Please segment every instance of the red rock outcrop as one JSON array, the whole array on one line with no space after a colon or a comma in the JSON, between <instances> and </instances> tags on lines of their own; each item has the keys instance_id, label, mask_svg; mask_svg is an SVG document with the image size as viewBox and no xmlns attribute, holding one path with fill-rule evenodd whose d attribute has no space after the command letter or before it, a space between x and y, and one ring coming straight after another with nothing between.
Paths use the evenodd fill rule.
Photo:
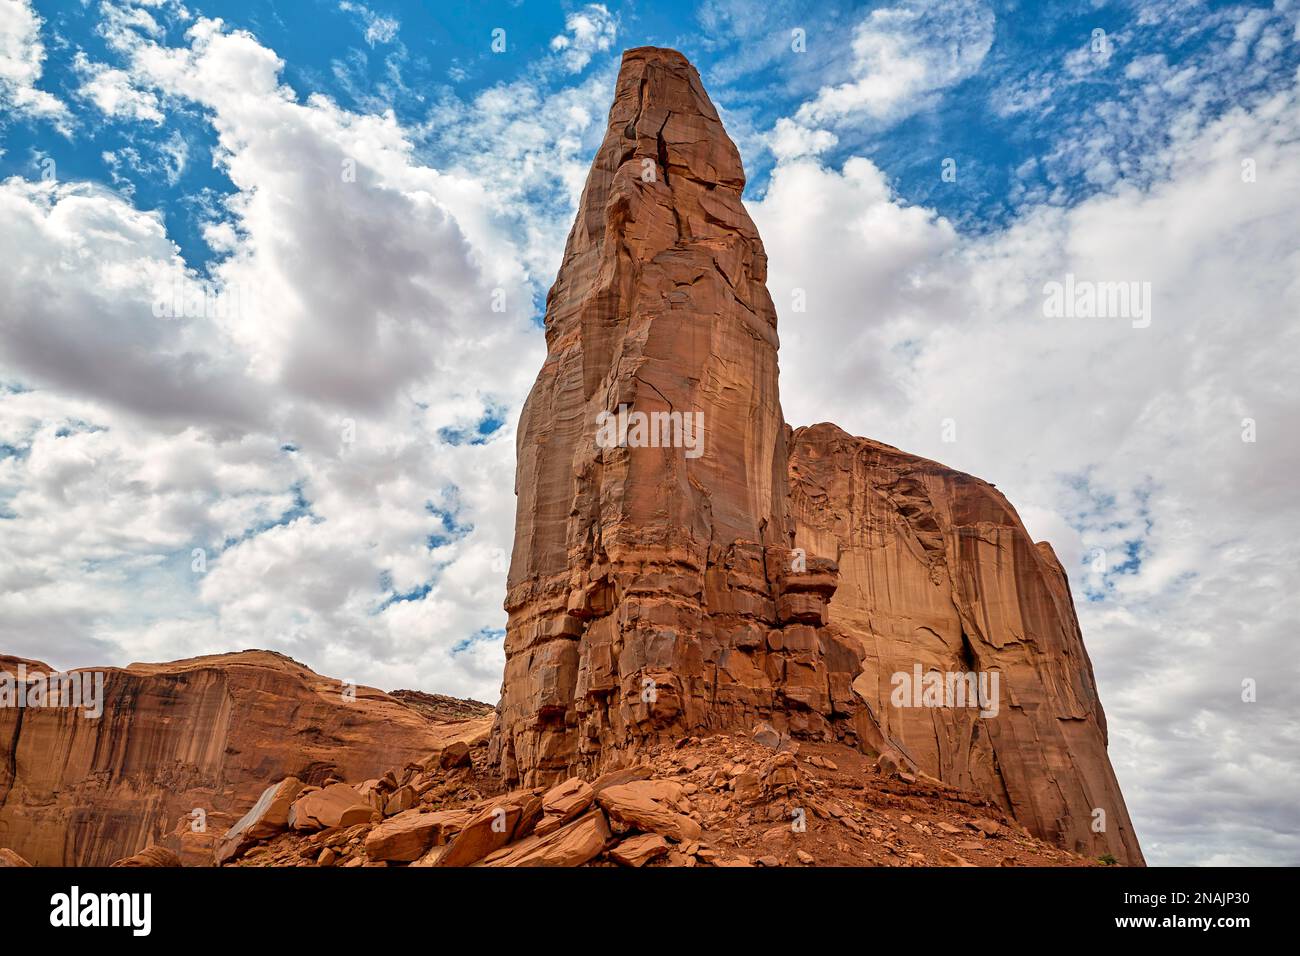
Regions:
<instances>
[{"instance_id":1,"label":"red rock outcrop","mask_svg":"<svg viewBox=\"0 0 1300 956\"><path fill-rule=\"evenodd\" d=\"M151 845L131 856L112 863L111 867L140 868L159 868L182 867L183 863L178 855L172 850L157 846Z\"/></svg>"},{"instance_id":2,"label":"red rock outcrop","mask_svg":"<svg viewBox=\"0 0 1300 956\"><path fill-rule=\"evenodd\" d=\"M483 737L492 718L441 725L377 690L357 686L353 700L338 681L323 677L288 658L268 651L249 651L174 662L104 669L104 710L98 719L67 708L0 708L0 843L38 865L106 865L155 844L178 853L186 864L211 864L214 843L254 803L268 783L293 775L310 784L324 784L335 778L363 780L427 755L472 728L472 736ZM50 668L28 661L28 673ZM11 657L0 668L14 670Z\"/></svg>"},{"instance_id":3,"label":"red rock outcrop","mask_svg":"<svg viewBox=\"0 0 1300 956\"><path fill-rule=\"evenodd\" d=\"M1141 854L1105 751L1105 723L1062 569L1047 545L1035 546L1005 499L986 483L825 425L789 432L778 397L776 314L765 287L766 253L740 198L745 180L739 157L690 64L675 51L641 47L625 52L605 137L597 152L546 310L547 358L522 413L518 434L516 537L507 590L506 670L491 751L506 781L533 787L627 763L646 746L699 731L772 724L765 735L839 741L881 754L883 763L983 794L1040 835L1077 851L1140 864ZM897 674L995 686L996 715L972 706L893 699Z\"/></svg>"},{"instance_id":4,"label":"red rock outcrop","mask_svg":"<svg viewBox=\"0 0 1300 956\"><path fill-rule=\"evenodd\" d=\"M758 716L774 716L799 732L853 737L855 651L820 626L836 575L827 562L803 576L789 576L786 431L778 399L776 314L766 287L766 255L741 198L745 180L741 162L692 66L675 51L643 47L625 52L605 139L597 152L544 318L548 356L522 412L518 435L516 538L508 580L506 666L495 751L506 778L534 786L624 760L646 741L691 728L752 725Z\"/></svg>"},{"instance_id":5,"label":"red rock outcrop","mask_svg":"<svg viewBox=\"0 0 1300 956\"><path fill-rule=\"evenodd\" d=\"M305 833L281 827L230 859L225 865L261 867L560 867L925 866L1100 866L1102 861L1052 846L1028 833L993 801L921 776L887 767L843 743L775 739L755 727L755 733L723 732L642 747L638 763L588 779L573 777L551 786L508 790L491 770L485 746L474 747L471 764L446 769L431 761L385 775L386 786L418 791L418 804L377 819Z\"/></svg>"},{"instance_id":6,"label":"red rock outcrop","mask_svg":"<svg viewBox=\"0 0 1300 956\"><path fill-rule=\"evenodd\" d=\"M1063 569L1047 544L1034 544L1008 502L990 484L825 424L791 431L778 399L776 313L766 289L766 253L740 198L745 180L739 157L691 65L677 52L643 47L626 52L608 122L546 310L547 357L519 421L516 539L507 588L506 671L496 717L475 718L476 702L342 686L282 656L258 651L105 671L104 715L90 720L70 708L0 708L0 848L0 863L166 865L175 861L242 865L417 866L971 865L1094 865L1098 857L1143 862L1106 750L1106 725ZM969 676L975 700L946 699Z\"/></svg>"},{"instance_id":7,"label":"red rock outcrop","mask_svg":"<svg viewBox=\"0 0 1300 956\"><path fill-rule=\"evenodd\" d=\"M1142 855L1106 752L1106 723L1063 569L1048 543L1034 543L1006 498L989 483L868 439L852 437L833 425L821 424L793 431L790 462L791 499L797 546L837 560L841 583L830 604L831 625L859 643L864 670L854 684L890 740L922 770L950 784L992 797L1035 833L1094 858L1108 853L1123 863L1142 863ZM930 706L896 705L897 674L911 675L920 672L998 674L999 692L991 715L978 707Z\"/></svg>"}]
</instances>

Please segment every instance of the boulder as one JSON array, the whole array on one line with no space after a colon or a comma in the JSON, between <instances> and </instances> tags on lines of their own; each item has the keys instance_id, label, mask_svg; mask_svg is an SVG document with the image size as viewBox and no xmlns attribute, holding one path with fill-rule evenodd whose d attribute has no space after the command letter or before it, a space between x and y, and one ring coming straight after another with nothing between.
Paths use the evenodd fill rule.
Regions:
<instances>
[{"instance_id":1,"label":"boulder","mask_svg":"<svg viewBox=\"0 0 1300 956\"><path fill-rule=\"evenodd\" d=\"M471 765L471 747L465 740L458 740L450 743L440 752L438 761L440 768L445 769Z\"/></svg>"},{"instance_id":2,"label":"boulder","mask_svg":"<svg viewBox=\"0 0 1300 956\"><path fill-rule=\"evenodd\" d=\"M887 777L896 774L903 766L903 757L894 749L885 749L876 757L875 766L878 772Z\"/></svg>"},{"instance_id":3,"label":"boulder","mask_svg":"<svg viewBox=\"0 0 1300 956\"><path fill-rule=\"evenodd\" d=\"M266 788L246 814L226 832L215 853L215 861L219 866L234 858L258 841L268 838L287 828L290 810L304 785L297 777L288 777Z\"/></svg>"},{"instance_id":4,"label":"boulder","mask_svg":"<svg viewBox=\"0 0 1300 956\"><path fill-rule=\"evenodd\" d=\"M542 802L544 817L537 827L537 833L542 834L550 833L581 814L591 805L595 797L595 792L592 786L579 778L574 777L554 787L544 794Z\"/></svg>"},{"instance_id":5,"label":"boulder","mask_svg":"<svg viewBox=\"0 0 1300 956\"><path fill-rule=\"evenodd\" d=\"M133 855L111 863L111 867L146 868L179 867L183 865L179 856L171 850L157 845L150 845Z\"/></svg>"},{"instance_id":6,"label":"boulder","mask_svg":"<svg viewBox=\"0 0 1300 956\"><path fill-rule=\"evenodd\" d=\"M762 792L769 796L778 796L799 789L802 780L795 757L790 751L773 755L763 763L758 772Z\"/></svg>"},{"instance_id":7,"label":"boulder","mask_svg":"<svg viewBox=\"0 0 1300 956\"><path fill-rule=\"evenodd\" d=\"M303 831L317 830L351 826L370 821L374 808L350 786L338 782L300 797L291 806L288 818L288 825L291 829Z\"/></svg>"},{"instance_id":8,"label":"boulder","mask_svg":"<svg viewBox=\"0 0 1300 956\"><path fill-rule=\"evenodd\" d=\"M373 778L363 782L355 787L360 798L368 802L376 810L384 812L387 799L385 789L381 780Z\"/></svg>"},{"instance_id":9,"label":"boulder","mask_svg":"<svg viewBox=\"0 0 1300 956\"><path fill-rule=\"evenodd\" d=\"M732 779L732 788L735 798L742 803L751 803L758 800L762 794L762 788L758 774L751 771L745 771Z\"/></svg>"},{"instance_id":10,"label":"boulder","mask_svg":"<svg viewBox=\"0 0 1300 956\"><path fill-rule=\"evenodd\" d=\"M413 808L417 801L417 794L415 788L410 785L405 785L398 788L385 799L383 810L384 815L390 817L406 812Z\"/></svg>"},{"instance_id":11,"label":"boulder","mask_svg":"<svg viewBox=\"0 0 1300 956\"><path fill-rule=\"evenodd\" d=\"M702 834L700 826L678 808L685 797L678 783L662 780L649 780L630 783L606 788L596 795L596 801L612 820L642 831L660 834L676 842L699 839Z\"/></svg>"},{"instance_id":12,"label":"boulder","mask_svg":"<svg viewBox=\"0 0 1300 956\"><path fill-rule=\"evenodd\" d=\"M490 867L572 867L584 865L602 853L612 837L604 815L598 810L593 810L548 835L534 835L508 847L480 865Z\"/></svg>"},{"instance_id":13,"label":"boulder","mask_svg":"<svg viewBox=\"0 0 1300 956\"><path fill-rule=\"evenodd\" d=\"M668 843L658 833L642 834L625 839L609 852L610 858L624 866L640 867L653 860L667 854L670 848Z\"/></svg>"},{"instance_id":14,"label":"boulder","mask_svg":"<svg viewBox=\"0 0 1300 956\"><path fill-rule=\"evenodd\" d=\"M488 802L465 822L463 829L448 848L438 856L433 865L441 867L458 867L471 866L511 842L530 835L542 812L541 795L533 791L517 791Z\"/></svg>"},{"instance_id":15,"label":"boulder","mask_svg":"<svg viewBox=\"0 0 1300 956\"><path fill-rule=\"evenodd\" d=\"M654 769L649 763L639 763L629 767L608 771L597 777L591 784L594 793L598 794L606 788L642 780L649 780L654 774Z\"/></svg>"},{"instance_id":16,"label":"boulder","mask_svg":"<svg viewBox=\"0 0 1300 956\"><path fill-rule=\"evenodd\" d=\"M775 751L780 748L782 741L782 735L778 732L768 722L760 722L754 726L751 736L755 743Z\"/></svg>"},{"instance_id":17,"label":"boulder","mask_svg":"<svg viewBox=\"0 0 1300 956\"><path fill-rule=\"evenodd\" d=\"M382 822L371 830L365 840L366 854L369 860L400 862L410 862L419 859L432 847L444 845L467 824L474 814L468 810L448 810L429 812L418 810L408 810Z\"/></svg>"}]
</instances>

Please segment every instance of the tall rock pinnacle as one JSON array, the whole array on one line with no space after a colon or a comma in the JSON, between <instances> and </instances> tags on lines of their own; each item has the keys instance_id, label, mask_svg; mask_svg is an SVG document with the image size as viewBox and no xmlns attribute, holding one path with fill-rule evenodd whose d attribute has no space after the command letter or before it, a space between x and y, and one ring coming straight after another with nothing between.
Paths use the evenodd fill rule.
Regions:
<instances>
[{"instance_id":1,"label":"tall rock pinnacle","mask_svg":"<svg viewBox=\"0 0 1300 956\"><path fill-rule=\"evenodd\" d=\"M547 357L523 410L518 432L516 534L507 590L506 670L491 751L507 781L536 785L626 764L645 744L713 730L750 730L760 719L793 736L837 741L872 752L890 751L907 768L983 793L1030 827L1065 845L1140 863L1140 854L1105 754L1104 722L1061 570L1035 548L1009 506L984 483L926 462L954 480L928 480L919 459L823 425L790 433L779 404L775 310L766 288L766 254L741 198L745 177L739 157L691 64L676 51L639 47L625 52L604 140L596 154L546 309ZM962 670L1017 668L999 716L925 709L900 715L891 711L891 676L917 665ZM937 499L972 482L996 495L996 509L979 493L928 503L918 516L909 481ZM1021 564L980 549L976 539L988 520L1000 521L999 541ZM851 556L852 593L835 598L844 555ZM1094 807L1109 813L1108 831L1091 832Z\"/></svg>"},{"instance_id":2,"label":"tall rock pinnacle","mask_svg":"<svg viewBox=\"0 0 1300 956\"><path fill-rule=\"evenodd\" d=\"M641 47L625 53L606 134L592 167L545 316L548 356L524 409L519 427L516 537L508 588L507 664L500 712L501 756L507 776L531 782L553 779L579 766L601 764L646 737L723 722L740 726L781 705L773 696L784 686L830 715L826 672L814 673L818 635L804 626L796 642L808 663L764 668L769 633L779 621L767 550L788 559L786 431L778 400L776 314L765 286L766 253L740 198L745 181L740 159L691 65L675 51ZM818 623L833 576L823 575L814 594L799 604L802 617ZM856 668L850 667L836 683L846 701Z\"/></svg>"}]
</instances>

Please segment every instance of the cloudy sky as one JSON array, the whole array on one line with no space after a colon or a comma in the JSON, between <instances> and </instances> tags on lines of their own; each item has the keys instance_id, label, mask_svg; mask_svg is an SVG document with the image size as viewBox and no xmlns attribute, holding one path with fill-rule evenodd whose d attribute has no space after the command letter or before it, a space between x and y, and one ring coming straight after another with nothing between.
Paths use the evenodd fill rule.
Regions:
<instances>
[{"instance_id":1,"label":"cloudy sky","mask_svg":"<svg viewBox=\"0 0 1300 956\"><path fill-rule=\"evenodd\" d=\"M792 425L827 420L994 481L1065 561L1111 726L1111 754L1150 863L1300 863L1300 714L1296 644L1300 385L1300 2L985 3L980 0L847 4L733 0L616 3L174 2L0 0L0 649L64 667L170 659L246 647L276 648L333 677L497 699L517 413L544 355L539 316L608 107L621 49L643 43L678 47L696 63L747 163L749 206L767 245L782 336L782 400ZM1066 279L1151 283L1150 319L1045 316L1044 285Z\"/></svg>"}]
</instances>

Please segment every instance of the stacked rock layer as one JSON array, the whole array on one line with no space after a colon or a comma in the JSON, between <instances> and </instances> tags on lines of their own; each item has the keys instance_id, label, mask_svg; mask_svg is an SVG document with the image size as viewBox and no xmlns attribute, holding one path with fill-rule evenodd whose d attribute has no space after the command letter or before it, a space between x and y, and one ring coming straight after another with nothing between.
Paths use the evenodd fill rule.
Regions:
<instances>
[{"instance_id":1,"label":"stacked rock layer","mask_svg":"<svg viewBox=\"0 0 1300 956\"><path fill-rule=\"evenodd\" d=\"M506 670L491 751L506 781L533 787L622 765L649 744L700 730L749 727L764 719L783 733L889 752L910 768L993 797L1033 831L1075 850L1142 861L1105 749L1105 723L1063 572L1047 545L1034 545L1006 500L983 482L824 425L790 432L779 404L776 314L765 284L768 260L742 199L742 163L693 67L676 51L640 47L625 53L606 132L589 175L545 314L547 357L522 413L518 434L516 533L507 593ZM975 709L894 707L891 678L919 664L923 672L998 672L1003 684L999 713L981 717Z\"/></svg>"},{"instance_id":2,"label":"stacked rock layer","mask_svg":"<svg viewBox=\"0 0 1300 956\"><path fill-rule=\"evenodd\" d=\"M324 785L335 779L363 779L424 756L475 723L486 735L492 720L436 722L376 689L340 684L272 651L247 651L166 663L102 669L102 715L88 717L80 707L0 707L0 843L38 866L105 866L154 843L177 854L187 864L208 864L219 836L252 804L269 780L292 774L311 784ZM47 665L0 656L0 673L53 673Z\"/></svg>"}]
</instances>

